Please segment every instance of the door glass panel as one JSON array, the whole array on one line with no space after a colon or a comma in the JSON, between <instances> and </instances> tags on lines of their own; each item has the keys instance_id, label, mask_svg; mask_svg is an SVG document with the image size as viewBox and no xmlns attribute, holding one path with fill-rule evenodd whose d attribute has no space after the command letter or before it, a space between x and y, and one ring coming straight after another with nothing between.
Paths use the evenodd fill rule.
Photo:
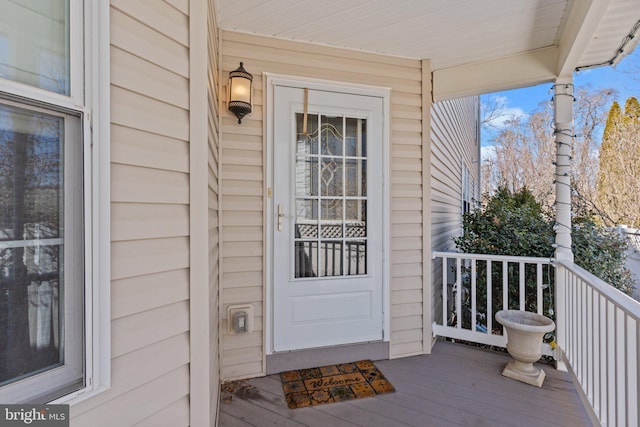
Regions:
<instances>
[{"instance_id":1,"label":"door glass panel","mask_svg":"<svg viewBox=\"0 0 640 427\"><path fill-rule=\"evenodd\" d=\"M318 238L318 204L317 200L312 200L298 199L296 202L296 223L295 238L301 239Z\"/></svg>"},{"instance_id":2,"label":"door glass panel","mask_svg":"<svg viewBox=\"0 0 640 427\"><path fill-rule=\"evenodd\" d=\"M329 156L343 156L343 142L344 137L343 126L343 117L332 117L321 115L321 154Z\"/></svg>"},{"instance_id":3,"label":"door glass panel","mask_svg":"<svg viewBox=\"0 0 640 427\"><path fill-rule=\"evenodd\" d=\"M345 187L347 196L366 196L366 160L358 159L345 159L346 179L346 183Z\"/></svg>"},{"instance_id":4,"label":"door glass panel","mask_svg":"<svg viewBox=\"0 0 640 427\"><path fill-rule=\"evenodd\" d=\"M339 240L323 240L320 244L320 275L324 277L329 276L339 276L343 275L342 269L343 257L343 241Z\"/></svg>"},{"instance_id":5,"label":"door glass panel","mask_svg":"<svg viewBox=\"0 0 640 427\"><path fill-rule=\"evenodd\" d=\"M317 273L318 245L317 241L295 241L295 277L299 278L308 277L317 277Z\"/></svg>"},{"instance_id":6,"label":"door glass panel","mask_svg":"<svg viewBox=\"0 0 640 427\"><path fill-rule=\"evenodd\" d=\"M341 116L307 115L307 133L303 133L304 115L297 112L296 117L295 178L296 212L295 233L294 238L295 278L360 275L366 274L367 246L366 149L366 119ZM320 147L316 142L320 134Z\"/></svg>"},{"instance_id":7,"label":"door glass panel","mask_svg":"<svg viewBox=\"0 0 640 427\"><path fill-rule=\"evenodd\" d=\"M297 135L296 144L296 151L298 155L310 154L314 155L318 155L318 115L309 114L307 117L307 133L304 132L304 114L296 114L296 131Z\"/></svg>"},{"instance_id":8,"label":"door glass panel","mask_svg":"<svg viewBox=\"0 0 640 427\"><path fill-rule=\"evenodd\" d=\"M321 202L321 218L325 224L328 221L332 223L342 224L343 216L343 199L323 199Z\"/></svg>"},{"instance_id":9,"label":"door glass panel","mask_svg":"<svg viewBox=\"0 0 640 427\"><path fill-rule=\"evenodd\" d=\"M366 240L351 240L346 242L346 268L345 275L353 275L366 274L366 260L367 262Z\"/></svg>"},{"instance_id":10,"label":"door glass panel","mask_svg":"<svg viewBox=\"0 0 640 427\"><path fill-rule=\"evenodd\" d=\"M296 202L296 208L297 222L302 223L317 224L318 214L318 203L316 199L298 199Z\"/></svg>"},{"instance_id":11,"label":"door glass panel","mask_svg":"<svg viewBox=\"0 0 640 427\"><path fill-rule=\"evenodd\" d=\"M321 195L333 197L343 195L343 158L334 158L336 157L327 158L323 157L321 163Z\"/></svg>"},{"instance_id":12,"label":"door glass panel","mask_svg":"<svg viewBox=\"0 0 640 427\"><path fill-rule=\"evenodd\" d=\"M298 156L296 160L296 173L295 177L296 193L296 197L314 196L318 196L318 162L317 157L305 156Z\"/></svg>"},{"instance_id":13,"label":"door glass panel","mask_svg":"<svg viewBox=\"0 0 640 427\"><path fill-rule=\"evenodd\" d=\"M345 222L346 236L347 238L362 237L366 237L367 233L366 232L366 200L347 200L346 203Z\"/></svg>"},{"instance_id":14,"label":"door glass panel","mask_svg":"<svg viewBox=\"0 0 640 427\"><path fill-rule=\"evenodd\" d=\"M69 0L21 1L0 0L0 70L0 77L64 95L70 95L70 59Z\"/></svg>"},{"instance_id":15,"label":"door glass panel","mask_svg":"<svg viewBox=\"0 0 640 427\"><path fill-rule=\"evenodd\" d=\"M346 118L346 139L345 144L346 156L357 157L366 157L366 119Z\"/></svg>"}]
</instances>

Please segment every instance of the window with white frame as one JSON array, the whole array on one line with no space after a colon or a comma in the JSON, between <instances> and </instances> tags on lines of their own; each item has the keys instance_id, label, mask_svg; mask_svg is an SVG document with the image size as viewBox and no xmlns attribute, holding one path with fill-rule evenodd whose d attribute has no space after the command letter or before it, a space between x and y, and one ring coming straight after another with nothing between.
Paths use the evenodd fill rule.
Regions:
<instances>
[{"instance_id":1,"label":"window with white frame","mask_svg":"<svg viewBox=\"0 0 640 427\"><path fill-rule=\"evenodd\" d=\"M0 0L0 149L0 403L39 403L48 402L85 387L87 379L86 310L86 267L90 252L85 235L88 204L85 194L89 165L85 164L89 142L86 133L88 108L85 104L83 70L83 21L82 2L74 0Z\"/></svg>"},{"instance_id":2,"label":"window with white frame","mask_svg":"<svg viewBox=\"0 0 640 427\"><path fill-rule=\"evenodd\" d=\"M471 212L474 208L474 204L476 199L476 182L467 165L463 161L462 168L462 212L463 214Z\"/></svg>"}]
</instances>

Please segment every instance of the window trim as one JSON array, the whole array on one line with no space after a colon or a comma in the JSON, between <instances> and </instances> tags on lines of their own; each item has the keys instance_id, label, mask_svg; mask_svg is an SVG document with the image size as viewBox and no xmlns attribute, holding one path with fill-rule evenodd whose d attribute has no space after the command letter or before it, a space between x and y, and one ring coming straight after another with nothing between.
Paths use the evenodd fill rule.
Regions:
<instances>
[{"instance_id":1,"label":"window trim","mask_svg":"<svg viewBox=\"0 0 640 427\"><path fill-rule=\"evenodd\" d=\"M85 351L86 373L86 383L85 387L51 402L74 405L110 389L111 359L110 244L111 237L110 220L110 22L110 3L98 0L84 0L84 89L85 109L84 113L85 168L85 199L87 204L85 211L85 243L87 250L85 269L86 282L85 301L86 346Z\"/></svg>"},{"instance_id":2,"label":"window trim","mask_svg":"<svg viewBox=\"0 0 640 427\"><path fill-rule=\"evenodd\" d=\"M110 153L110 57L109 22L110 3L98 0L70 0L70 96L62 95L13 81L0 79L0 90L14 100L21 101L28 105L49 108L53 111L67 111L79 115L83 150L83 211L84 221L83 240L85 245L84 264L85 293L84 306L84 340L85 386L48 403L76 404L110 388L110 335Z\"/></svg>"}]
</instances>

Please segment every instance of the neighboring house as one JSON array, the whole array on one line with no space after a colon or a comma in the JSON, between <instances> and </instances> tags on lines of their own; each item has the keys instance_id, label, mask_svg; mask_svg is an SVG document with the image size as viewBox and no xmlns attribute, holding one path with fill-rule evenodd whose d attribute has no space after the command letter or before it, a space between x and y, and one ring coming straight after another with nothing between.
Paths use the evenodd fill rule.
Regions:
<instances>
[{"instance_id":1,"label":"neighboring house","mask_svg":"<svg viewBox=\"0 0 640 427\"><path fill-rule=\"evenodd\" d=\"M0 320L0 401L71 403L71 426L216 425L220 381L260 376L283 369L360 358L396 358L429 353L434 342L433 321L442 315L441 273L432 261L432 251L450 249L479 185L478 94L548 81L570 86L575 67L599 65L612 59L637 19L635 4L628 0L444 2L317 2L200 0L15 2L0 0L0 199ZM242 63L253 76L253 112L239 122L227 109L228 74ZM560 125L570 124L571 107L559 109ZM46 237L33 231L46 221Z\"/></svg>"}]
</instances>

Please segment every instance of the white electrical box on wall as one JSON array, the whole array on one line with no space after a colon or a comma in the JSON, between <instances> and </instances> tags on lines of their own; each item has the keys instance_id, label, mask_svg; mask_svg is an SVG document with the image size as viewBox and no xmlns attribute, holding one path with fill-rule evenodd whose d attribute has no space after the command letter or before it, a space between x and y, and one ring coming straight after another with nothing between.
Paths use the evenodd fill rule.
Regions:
<instances>
[{"instance_id":1,"label":"white electrical box on wall","mask_svg":"<svg viewBox=\"0 0 640 427\"><path fill-rule=\"evenodd\" d=\"M232 335L245 333L249 333L253 331L253 321L254 313L253 306L249 304L243 305L231 305L227 307L227 327L228 333Z\"/></svg>"}]
</instances>

